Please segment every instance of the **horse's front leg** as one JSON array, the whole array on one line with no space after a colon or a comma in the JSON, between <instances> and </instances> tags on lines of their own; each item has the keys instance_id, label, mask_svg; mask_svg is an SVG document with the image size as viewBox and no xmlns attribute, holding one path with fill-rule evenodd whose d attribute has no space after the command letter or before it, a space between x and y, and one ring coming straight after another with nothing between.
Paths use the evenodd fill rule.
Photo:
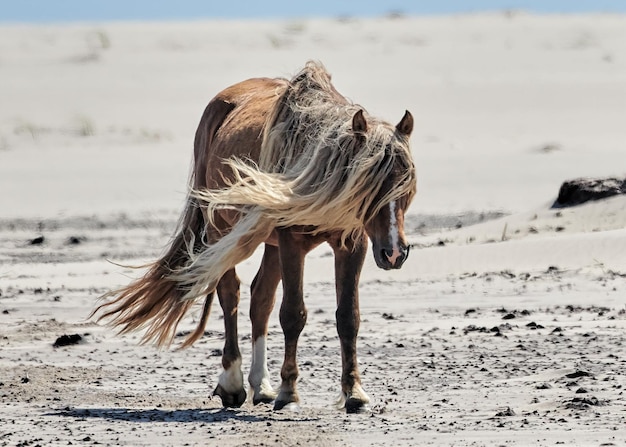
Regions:
<instances>
[{"instance_id":1,"label":"horse's front leg","mask_svg":"<svg viewBox=\"0 0 626 447\"><path fill-rule=\"evenodd\" d=\"M289 406L297 407L299 398L296 388L296 383L299 372L296 359L298 338L305 325L307 318L307 312L303 299L303 272L305 255L310 250L305 239L302 235L294 235L290 230L278 230L281 275L283 286L283 297L279 317L284 336L285 345L284 360L281 370L281 386L275 401L274 409L279 410Z\"/></svg>"},{"instance_id":2,"label":"horse's front leg","mask_svg":"<svg viewBox=\"0 0 626 447\"><path fill-rule=\"evenodd\" d=\"M237 326L238 308L240 297L240 282L233 268L224 274L217 286L217 292L224 316L225 334L225 341L222 359L223 371L219 378L217 386L213 394L221 397L223 407L239 407L245 402L246 396L241 368L242 362L238 342L238 333Z\"/></svg>"},{"instance_id":3,"label":"horse's front leg","mask_svg":"<svg viewBox=\"0 0 626 447\"><path fill-rule=\"evenodd\" d=\"M358 284L367 248L367 237L363 235L355 240L349 240L342 246L339 239L328 240L334 251L337 300L337 308L336 315L337 329L340 340L342 356L342 376L341 381L342 393L339 405L340 409L344 407L348 413L363 411L369 402L369 398L362 388L358 367L356 342L360 323Z\"/></svg>"}]
</instances>

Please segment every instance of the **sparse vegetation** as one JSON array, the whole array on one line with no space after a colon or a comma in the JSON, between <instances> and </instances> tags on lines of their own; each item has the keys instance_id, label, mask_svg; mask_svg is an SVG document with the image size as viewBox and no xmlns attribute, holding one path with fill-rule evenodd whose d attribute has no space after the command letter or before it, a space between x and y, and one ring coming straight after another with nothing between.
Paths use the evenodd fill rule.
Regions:
<instances>
[{"instance_id":1,"label":"sparse vegetation","mask_svg":"<svg viewBox=\"0 0 626 447\"><path fill-rule=\"evenodd\" d=\"M78 137L92 137L96 135L105 135L125 140L129 139L142 143L158 143L163 141L172 139L172 135L166 131L147 127L135 128L125 127L120 129L113 126L102 127L99 132L95 123L94 119L85 114L77 114L65 124L49 127L27 120L19 120L13 129L13 133L18 136L30 138L33 140L38 140L46 136L64 135ZM0 134L0 151L10 147L9 141L4 134Z\"/></svg>"},{"instance_id":2,"label":"sparse vegetation","mask_svg":"<svg viewBox=\"0 0 626 447\"><path fill-rule=\"evenodd\" d=\"M302 34L306 29L306 24L303 22L291 22L286 25L285 29L286 33L294 35Z\"/></svg>"},{"instance_id":3,"label":"sparse vegetation","mask_svg":"<svg viewBox=\"0 0 626 447\"><path fill-rule=\"evenodd\" d=\"M10 148L9 142L8 141L4 135L0 135L0 151L7 150Z\"/></svg>"},{"instance_id":4,"label":"sparse vegetation","mask_svg":"<svg viewBox=\"0 0 626 447\"><path fill-rule=\"evenodd\" d=\"M26 135L30 136L33 140L37 140L41 134L48 130L43 127L35 124L29 121L21 121L14 127L14 133L17 135Z\"/></svg>"},{"instance_id":5,"label":"sparse vegetation","mask_svg":"<svg viewBox=\"0 0 626 447\"><path fill-rule=\"evenodd\" d=\"M81 54L71 58L69 62L80 63L96 62L100 60L102 53L111 48L111 42L107 34L102 30L95 30L86 34L85 39L87 48L87 52L85 54Z\"/></svg>"},{"instance_id":6,"label":"sparse vegetation","mask_svg":"<svg viewBox=\"0 0 626 447\"><path fill-rule=\"evenodd\" d=\"M288 43L288 40L280 37L273 34L268 34L268 38L272 47L276 49L284 48Z\"/></svg>"},{"instance_id":7,"label":"sparse vegetation","mask_svg":"<svg viewBox=\"0 0 626 447\"><path fill-rule=\"evenodd\" d=\"M88 45L92 51L107 50L111 48L111 42L108 36L105 31L101 30L97 30L92 32L87 35L87 41Z\"/></svg>"},{"instance_id":8,"label":"sparse vegetation","mask_svg":"<svg viewBox=\"0 0 626 447\"><path fill-rule=\"evenodd\" d=\"M95 135L95 126L92 120L86 116L82 115L76 116L75 130L76 134L83 137L87 137Z\"/></svg>"},{"instance_id":9,"label":"sparse vegetation","mask_svg":"<svg viewBox=\"0 0 626 447\"><path fill-rule=\"evenodd\" d=\"M141 139L146 141L153 142L159 142L163 140L169 138L163 132L156 130L142 128L139 132Z\"/></svg>"}]
</instances>

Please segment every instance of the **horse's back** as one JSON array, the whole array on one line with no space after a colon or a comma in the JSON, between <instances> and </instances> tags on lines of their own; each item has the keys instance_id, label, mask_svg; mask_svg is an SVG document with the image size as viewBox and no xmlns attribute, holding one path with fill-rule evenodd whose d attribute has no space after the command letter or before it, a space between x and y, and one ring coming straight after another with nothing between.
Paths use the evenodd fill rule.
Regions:
<instances>
[{"instance_id":1,"label":"horse's back","mask_svg":"<svg viewBox=\"0 0 626 447\"><path fill-rule=\"evenodd\" d=\"M234 156L258 162L260 155L264 126L269 114L288 85L288 81L283 79L261 78L254 78L232 85L219 93L208 103L196 133L195 146L195 174L194 188L220 188L224 186L224 180L229 178L229 172L223 172L223 161Z\"/></svg>"}]
</instances>

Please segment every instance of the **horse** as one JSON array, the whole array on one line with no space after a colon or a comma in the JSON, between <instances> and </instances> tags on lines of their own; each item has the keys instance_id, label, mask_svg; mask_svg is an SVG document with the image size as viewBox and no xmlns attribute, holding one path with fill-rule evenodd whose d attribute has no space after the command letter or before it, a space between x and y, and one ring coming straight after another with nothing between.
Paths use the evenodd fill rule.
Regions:
<instances>
[{"instance_id":1,"label":"horse","mask_svg":"<svg viewBox=\"0 0 626 447\"><path fill-rule=\"evenodd\" d=\"M296 386L298 371L296 356L298 339L308 317L303 298L303 271L305 255L323 242L333 249L337 300L336 319L342 362L340 407L350 413L368 408L369 398L362 387L357 361L357 338L360 322L358 283L370 238L377 267L398 270L406 260L410 250L404 232L404 215L416 192L416 175L409 144L414 119L408 110L396 126L368 114L364 108L346 99L333 87L330 74L320 62L309 61L294 78L254 78L232 85L215 96L206 106L194 138L194 158L186 205L168 248L158 260L149 265L146 273L123 288L107 293L91 315L118 328L120 333L145 330L141 342L169 347L175 336L177 326L195 302L204 299L197 325L179 346L186 348L202 337L216 291L224 314L225 340L222 359L223 368L213 395L220 396L223 407L240 407L246 400L237 331L240 281L234 268L264 243L261 265L251 285L252 364L248 378L254 404L274 402L274 409L297 408L300 401ZM275 293L282 280L283 295L279 317L284 336L284 359L280 373L281 383L277 392L271 385L266 352L269 317L275 303Z\"/></svg>"}]
</instances>

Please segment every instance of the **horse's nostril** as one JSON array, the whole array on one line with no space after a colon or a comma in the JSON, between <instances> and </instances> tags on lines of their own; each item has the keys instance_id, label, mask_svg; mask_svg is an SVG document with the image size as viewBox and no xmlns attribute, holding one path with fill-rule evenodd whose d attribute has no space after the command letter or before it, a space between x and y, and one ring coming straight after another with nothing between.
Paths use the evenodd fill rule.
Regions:
<instances>
[{"instance_id":1,"label":"horse's nostril","mask_svg":"<svg viewBox=\"0 0 626 447\"><path fill-rule=\"evenodd\" d=\"M403 263L407 256L407 254L405 250L401 250L398 255L396 260L395 264L399 266Z\"/></svg>"},{"instance_id":2,"label":"horse's nostril","mask_svg":"<svg viewBox=\"0 0 626 447\"><path fill-rule=\"evenodd\" d=\"M400 246L396 249L388 247L380 250L380 259L391 267L394 268L399 268L404 262L408 256L409 247Z\"/></svg>"}]
</instances>

